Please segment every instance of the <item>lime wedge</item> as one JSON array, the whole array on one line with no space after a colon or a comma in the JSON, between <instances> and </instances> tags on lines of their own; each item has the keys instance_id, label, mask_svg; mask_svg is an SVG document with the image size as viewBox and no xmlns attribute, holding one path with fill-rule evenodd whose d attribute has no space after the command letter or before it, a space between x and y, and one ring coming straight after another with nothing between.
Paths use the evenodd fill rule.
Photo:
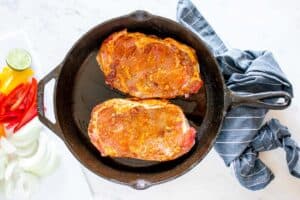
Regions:
<instances>
[{"instance_id":1,"label":"lime wedge","mask_svg":"<svg viewBox=\"0 0 300 200\"><path fill-rule=\"evenodd\" d=\"M16 70L24 70L30 67L31 63L32 60L30 55L26 50L22 49L12 49L8 54L6 60L8 66Z\"/></svg>"}]
</instances>

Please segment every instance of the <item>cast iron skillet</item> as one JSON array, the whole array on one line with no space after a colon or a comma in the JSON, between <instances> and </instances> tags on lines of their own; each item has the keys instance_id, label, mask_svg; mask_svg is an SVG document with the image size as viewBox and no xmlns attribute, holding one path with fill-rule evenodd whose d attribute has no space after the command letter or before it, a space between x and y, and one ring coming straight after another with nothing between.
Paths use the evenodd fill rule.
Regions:
<instances>
[{"instance_id":1,"label":"cast iron skillet","mask_svg":"<svg viewBox=\"0 0 300 200\"><path fill-rule=\"evenodd\" d=\"M231 91L226 87L217 62L202 40L196 34L170 19L152 15L144 11L136 11L136 12L107 21L93 28L75 43L61 64L39 82L38 91L38 112L40 120L63 140L69 149L82 164L96 174L111 181L131 186L136 189L144 189L150 186L171 180L187 172L200 162L212 147L219 132L225 113L231 106L244 105L274 109L284 109L290 104L290 94L283 92L268 92L245 96L241 96ZM102 41L109 35L125 28L129 31L136 31L161 37L171 37L192 47L196 50L200 65L201 75L205 85L198 94L194 95L187 99L181 98L173 99L172 102L180 106L184 111L189 121L197 130L196 143L190 152L175 160L166 162L150 162L132 159L117 159L106 157L101 157L99 153L90 142L87 133L87 128L90 118L91 111L94 106L106 100L116 97L124 98L126 96L104 84L104 77L97 64L95 57ZM55 124L45 117L44 108L44 87L53 78L56 82L54 92L54 109L56 120ZM278 97L285 99L280 103L265 103L264 99Z\"/></svg>"}]
</instances>

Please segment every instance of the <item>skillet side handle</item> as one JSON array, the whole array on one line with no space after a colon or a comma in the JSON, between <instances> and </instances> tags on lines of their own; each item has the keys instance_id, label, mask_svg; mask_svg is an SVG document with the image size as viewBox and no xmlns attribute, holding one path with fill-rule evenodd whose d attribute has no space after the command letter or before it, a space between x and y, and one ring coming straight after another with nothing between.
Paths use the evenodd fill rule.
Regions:
<instances>
[{"instance_id":1,"label":"skillet side handle","mask_svg":"<svg viewBox=\"0 0 300 200\"><path fill-rule=\"evenodd\" d=\"M59 137L62 139L63 139L63 134L62 136L61 130L58 123L56 119L55 118L55 123L51 122L45 115L44 96L44 90L47 83L53 79L56 81L54 82L56 82L61 69L61 65L59 65L42 79L39 81L38 86L38 94L37 98L38 110L38 116L40 121L51 130Z\"/></svg>"},{"instance_id":2,"label":"skillet side handle","mask_svg":"<svg viewBox=\"0 0 300 200\"><path fill-rule=\"evenodd\" d=\"M133 12L128 15L128 16L136 21L137 21L141 22L146 21L153 17L153 15L146 11L142 10L137 10Z\"/></svg>"},{"instance_id":3,"label":"skillet side handle","mask_svg":"<svg viewBox=\"0 0 300 200\"><path fill-rule=\"evenodd\" d=\"M260 108L265 108L275 110L281 110L286 108L290 105L292 97L289 93L282 91L263 92L255 94L241 94L231 91L228 88L227 94L228 98L228 106L234 107L242 105L245 106L255 107ZM269 102L263 100L271 99L274 98L278 98L278 102Z\"/></svg>"},{"instance_id":4,"label":"skillet side handle","mask_svg":"<svg viewBox=\"0 0 300 200\"><path fill-rule=\"evenodd\" d=\"M142 179L138 179L134 181L129 184L133 189L140 190L144 190L152 186L152 183Z\"/></svg>"}]
</instances>

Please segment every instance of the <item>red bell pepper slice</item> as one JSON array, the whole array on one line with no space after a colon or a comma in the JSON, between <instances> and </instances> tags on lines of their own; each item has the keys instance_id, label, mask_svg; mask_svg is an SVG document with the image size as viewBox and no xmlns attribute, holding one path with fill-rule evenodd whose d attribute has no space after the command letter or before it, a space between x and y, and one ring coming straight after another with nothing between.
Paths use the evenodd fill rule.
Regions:
<instances>
[{"instance_id":1,"label":"red bell pepper slice","mask_svg":"<svg viewBox=\"0 0 300 200\"><path fill-rule=\"evenodd\" d=\"M19 123L20 119L21 118L14 118L16 119L12 119L9 123L6 124L6 128L9 129L13 128L14 127Z\"/></svg>"},{"instance_id":2,"label":"red bell pepper slice","mask_svg":"<svg viewBox=\"0 0 300 200\"><path fill-rule=\"evenodd\" d=\"M28 90L28 94L26 100L24 101L25 109L28 109L31 105L34 100L36 100L37 90L37 80L34 78L32 78L32 80L29 91Z\"/></svg>"},{"instance_id":3,"label":"red bell pepper slice","mask_svg":"<svg viewBox=\"0 0 300 200\"><path fill-rule=\"evenodd\" d=\"M17 94L17 96L18 96L16 100L10 108L11 111L13 111L20 108L20 106L24 101L25 100L30 89L30 85L29 84L25 84L22 93Z\"/></svg>"},{"instance_id":4,"label":"red bell pepper slice","mask_svg":"<svg viewBox=\"0 0 300 200\"><path fill-rule=\"evenodd\" d=\"M20 117L22 113L21 113L17 111L14 111L10 112L0 115L0 123L8 123L12 120Z\"/></svg>"},{"instance_id":5,"label":"red bell pepper slice","mask_svg":"<svg viewBox=\"0 0 300 200\"><path fill-rule=\"evenodd\" d=\"M0 93L0 106L6 97L4 94Z\"/></svg>"},{"instance_id":6,"label":"red bell pepper slice","mask_svg":"<svg viewBox=\"0 0 300 200\"><path fill-rule=\"evenodd\" d=\"M31 120L35 117L37 116L37 81L33 77L30 89L27 96L28 98L28 105L25 105L25 113L20 120L20 121L14 129L14 133L15 132L25 125L25 124Z\"/></svg>"},{"instance_id":7,"label":"red bell pepper slice","mask_svg":"<svg viewBox=\"0 0 300 200\"><path fill-rule=\"evenodd\" d=\"M6 97L4 94L0 93L0 115L4 113L5 111L5 107L4 109L3 103Z\"/></svg>"},{"instance_id":8,"label":"red bell pepper slice","mask_svg":"<svg viewBox=\"0 0 300 200\"><path fill-rule=\"evenodd\" d=\"M4 100L2 105L5 109L9 109L15 102L18 98L19 95L25 92L23 91L26 89L26 85L24 84L20 84L20 85L16 87L13 91L10 92Z\"/></svg>"},{"instance_id":9,"label":"red bell pepper slice","mask_svg":"<svg viewBox=\"0 0 300 200\"><path fill-rule=\"evenodd\" d=\"M30 83L21 84L18 86L6 96L0 93L0 123L5 123L7 128L14 128L14 133L18 130L37 115L37 81L34 77Z\"/></svg>"},{"instance_id":10,"label":"red bell pepper slice","mask_svg":"<svg viewBox=\"0 0 300 200\"><path fill-rule=\"evenodd\" d=\"M36 102L33 102L29 109L28 110L23 116L20 121L14 129L14 134L17 131L27 123L35 117L37 116L37 106Z\"/></svg>"}]
</instances>

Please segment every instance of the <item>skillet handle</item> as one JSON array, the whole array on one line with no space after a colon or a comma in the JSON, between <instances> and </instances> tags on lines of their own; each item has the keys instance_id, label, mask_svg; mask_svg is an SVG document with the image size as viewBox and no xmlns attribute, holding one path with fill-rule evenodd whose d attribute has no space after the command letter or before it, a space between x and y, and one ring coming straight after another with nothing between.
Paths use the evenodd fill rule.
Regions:
<instances>
[{"instance_id":1,"label":"skillet handle","mask_svg":"<svg viewBox=\"0 0 300 200\"><path fill-rule=\"evenodd\" d=\"M142 10L137 10L133 12L128 15L128 16L136 21L142 22L145 21L150 20L148 19L152 18L153 15L146 11Z\"/></svg>"},{"instance_id":2,"label":"skillet handle","mask_svg":"<svg viewBox=\"0 0 300 200\"><path fill-rule=\"evenodd\" d=\"M249 106L254 107L271 109L276 110L281 110L286 108L290 105L292 96L288 93L283 91L281 91L263 92L255 94L241 94L231 91L228 89L227 93L229 97L229 101L228 106L234 107L242 105L245 106ZM263 100L271 99L273 98L278 98L278 101L274 102L269 102Z\"/></svg>"},{"instance_id":3,"label":"skillet handle","mask_svg":"<svg viewBox=\"0 0 300 200\"><path fill-rule=\"evenodd\" d=\"M61 65L59 65L42 79L39 81L38 86L38 95L37 99L38 109L38 116L40 121L51 130L58 136L62 139L63 139L63 134L62 136L61 130L58 123L56 119L55 118L55 123L51 122L45 115L44 96L44 90L47 83L53 79L56 81L54 82L56 82L61 69Z\"/></svg>"}]
</instances>

